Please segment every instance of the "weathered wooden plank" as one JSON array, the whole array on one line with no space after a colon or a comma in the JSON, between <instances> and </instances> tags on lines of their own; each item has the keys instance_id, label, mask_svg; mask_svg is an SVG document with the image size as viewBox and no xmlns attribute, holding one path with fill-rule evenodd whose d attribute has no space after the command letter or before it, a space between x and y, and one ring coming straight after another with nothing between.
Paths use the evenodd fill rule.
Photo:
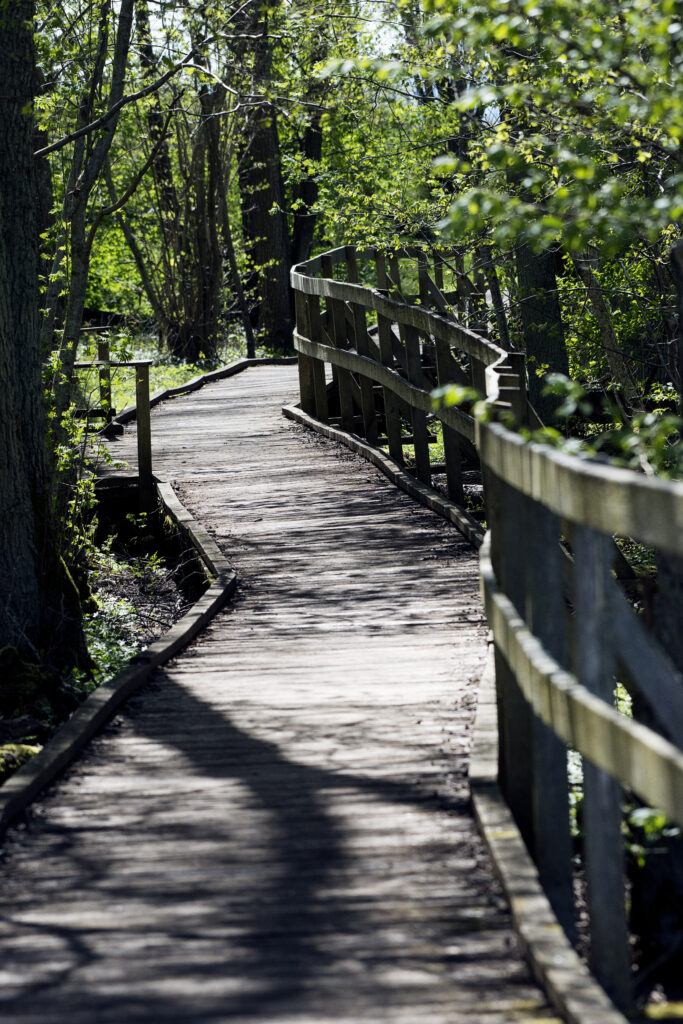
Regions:
<instances>
[{"instance_id":1,"label":"weathered wooden plank","mask_svg":"<svg viewBox=\"0 0 683 1024\"><path fill-rule=\"evenodd\" d=\"M583 776L584 859L590 919L592 969L618 1007L626 1010L632 1002L630 979L631 969L625 902L625 852L621 833L622 793L618 781L584 758ZM611 557L610 538L583 527L574 530L575 583L577 630L577 661L579 682L608 705L613 707L616 663L609 637L610 618L609 597Z\"/></svg>"}]
</instances>

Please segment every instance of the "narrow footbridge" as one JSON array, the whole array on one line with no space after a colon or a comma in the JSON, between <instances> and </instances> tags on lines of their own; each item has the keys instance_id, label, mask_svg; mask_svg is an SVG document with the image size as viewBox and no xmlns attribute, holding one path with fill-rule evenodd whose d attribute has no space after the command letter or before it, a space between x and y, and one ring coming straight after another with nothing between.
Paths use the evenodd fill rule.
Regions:
<instances>
[{"instance_id":1,"label":"narrow footbridge","mask_svg":"<svg viewBox=\"0 0 683 1024\"><path fill-rule=\"evenodd\" d=\"M252 1024L456 1024L568 1019L613 1024L624 1019L580 963L553 912L573 937L566 744L584 754L589 880L603 885L604 899L588 895L594 930L611 926L614 957L594 942L593 964L616 1003L624 1007L625 926L616 779L680 820L683 801L680 682L666 656L632 616L613 573L615 534L632 536L681 555L683 488L545 453L499 423L478 424L458 407L433 408L430 391L465 376L517 420L530 417L523 386L523 360L452 323L447 286L409 253L384 259L345 248L295 269L298 365L252 365L155 404L151 417L155 476L169 483L197 530L231 565L238 582L229 600L191 644L153 672L63 774L16 818L3 837L0 898L0 1019L8 1024L85 1024L159 1021ZM656 731L619 714L612 705L612 675L616 672L646 699L645 675L655 694ZM136 468L135 435L111 441L116 458ZM415 294L400 279L400 259L414 268ZM488 622L480 597L480 557ZM607 617L615 640L603 643ZM537 861L532 866L517 827Z\"/></svg>"}]
</instances>

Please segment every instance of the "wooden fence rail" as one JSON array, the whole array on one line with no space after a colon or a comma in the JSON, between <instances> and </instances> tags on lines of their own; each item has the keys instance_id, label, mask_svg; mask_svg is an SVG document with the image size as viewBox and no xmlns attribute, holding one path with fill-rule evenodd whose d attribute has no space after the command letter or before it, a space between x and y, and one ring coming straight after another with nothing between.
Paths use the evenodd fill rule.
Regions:
<instances>
[{"instance_id":1,"label":"wooden fence rail","mask_svg":"<svg viewBox=\"0 0 683 1024\"><path fill-rule=\"evenodd\" d=\"M414 447L414 474L427 485L433 476L429 447L432 416L441 421L449 497L462 503L462 461L475 445L483 473L488 533L481 552L482 584L487 615L494 635L499 716L499 782L537 866L555 912L570 938L574 935L574 881L569 807L568 748L580 755L583 771L583 848L589 910L593 971L618 1006L626 1009L632 1000L625 898L622 820L624 788L683 826L683 681L668 656L634 612L617 579L615 535L633 539L675 556L683 556L683 483L654 479L531 444L499 423L476 422L459 409L434 409L430 393L436 385L468 382L521 423L535 417L526 400L523 355L503 349L453 321L438 256L432 259L433 277L425 254L403 250L390 256L345 246L293 268L302 408L306 413L389 448L392 458L404 466L406 444ZM650 728L619 710L615 702L616 680L647 710ZM417 295L402 292L400 263L409 260ZM325 363L333 368L333 386L326 381Z\"/></svg>"}]
</instances>

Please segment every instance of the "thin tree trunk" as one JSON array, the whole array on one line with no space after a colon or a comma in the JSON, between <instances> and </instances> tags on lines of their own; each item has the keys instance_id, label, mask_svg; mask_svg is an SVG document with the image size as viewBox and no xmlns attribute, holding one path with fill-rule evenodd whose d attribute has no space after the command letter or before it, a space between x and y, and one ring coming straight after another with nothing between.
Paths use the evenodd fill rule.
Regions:
<instances>
[{"instance_id":1,"label":"thin tree trunk","mask_svg":"<svg viewBox=\"0 0 683 1024\"><path fill-rule=\"evenodd\" d=\"M603 351L613 379L622 390L628 406L632 409L638 405L638 393L628 363L621 350L610 311L597 278L587 260L572 253L572 262L578 276L585 286L590 304L600 330Z\"/></svg>"},{"instance_id":2,"label":"thin tree trunk","mask_svg":"<svg viewBox=\"0 0 683 1024\"><path fill-rule=\"evenodd\" d=\"M568 374L568 359L564 339L564 329L557 288L554 253L547 249L537 254L528 245L522 244L516 250L516 259L521 317L529 372L529 398L542 420L548 424L552 421L557 402L553 396L542 395L544 377L548 371Z\"/></svg>"},{"instance_id":3,"label":"thin tree trunk","mask_svg":"<svg viewBox=\"0 0 683 1024\"><path fill-rule=\"evenodd\" d=\"M501 346L510 351L512 347L507 318L496 267L490 246L482 244L478 248L477 252L483 268L491 298Z\"/></svg>"},{"instance_id":4,"label":"thin tree trunk","mask_svg":"<svg viewBox=\"0 0 683 1024\"><path fill-rule=\"evenodd\" d=\"M261 105L253 108L244 128L239 177L244 240L254 268L257 272L260 304L259 329L268 347L290 350L292 346L293 315L289 273L291 250L288 230L284 188L282 178L277 113L275 107L264 99ZM260 29L261 35L254 45L254 91L260 91L270 80L272 60L272 41L268 33L268 13L262 3L250 13L251 28Z\"/></svg>"}]
</instances>

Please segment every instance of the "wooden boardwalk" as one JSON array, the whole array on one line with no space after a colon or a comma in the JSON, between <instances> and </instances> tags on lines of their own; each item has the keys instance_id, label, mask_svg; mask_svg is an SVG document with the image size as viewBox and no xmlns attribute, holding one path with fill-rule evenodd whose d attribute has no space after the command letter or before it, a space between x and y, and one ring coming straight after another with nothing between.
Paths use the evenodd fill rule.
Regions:
<instances>
[{"instance_id":1,"label":"wooden boardwalk","mask_svg":"<svg viewBox=\"0 0 683 1024\"><path fill-rule=\"evenodd\" d=\"M152 679L6 839L0 869L0 1019L6 1024L123 1024L130 1021L278 1024L447 1024L555 1019L518 956L507 912L470 813L466 772L475 690L486 647L475 555L451 527L401 494L367 463L282 418L279 408L296 396L296 367L262 367L166 403L152 413L156 472L173 481L183 501L215 537L241 576L237 596L194 645ZM129 436L115 448L134 463Z\"/></svg>"}]
</instances>

